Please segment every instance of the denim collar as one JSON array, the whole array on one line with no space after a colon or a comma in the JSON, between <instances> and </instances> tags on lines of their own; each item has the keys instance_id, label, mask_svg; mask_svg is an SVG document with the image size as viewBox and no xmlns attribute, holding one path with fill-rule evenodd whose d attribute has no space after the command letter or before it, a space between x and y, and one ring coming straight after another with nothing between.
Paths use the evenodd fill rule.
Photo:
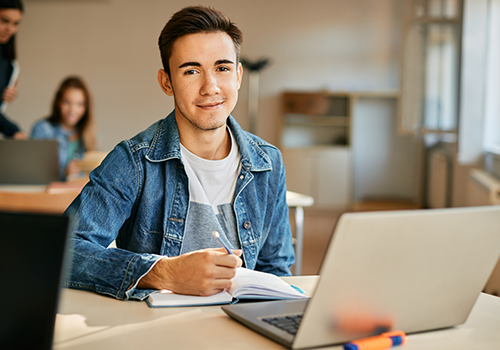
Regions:
<instances>
[{"instance_id":1,"label":"denim collar","mask_svg":"<svg viewBox=\"0 0 500 350\"><path fill-rule=\"evenodd\" d=\"M249 171L265 171L272 170L272 163L269 157L261 148L261 146L275 147L270 144L244 131L230 114L227 120L227 124L231 130L238 144L241 156L241 160L243 167ZM181 159L180 142L179 132L175 118L175 109L167 117L160 121L153 138L150 143L151 144L145 158L152 162L160 162L172 159Z\"/></svg>"}]
</instances>

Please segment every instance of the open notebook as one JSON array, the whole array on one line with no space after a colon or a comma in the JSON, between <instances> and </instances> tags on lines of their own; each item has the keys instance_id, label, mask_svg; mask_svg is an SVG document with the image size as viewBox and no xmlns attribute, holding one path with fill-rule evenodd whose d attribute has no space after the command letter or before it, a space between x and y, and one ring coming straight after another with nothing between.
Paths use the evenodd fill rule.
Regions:
<instances>
[{"instance_id":1,"label":"open notebook","mask_svg":"<svg viewBox=\"0 0 500 350\"><path fill-rule=\"evenodd\" d=\"M210 305L233 304L242 299L261 299L270 300L293 299L305 299L308 297L302 292L285 282L277 276L267 273L252 270L244 268L238 268L230 289L211 296L194 296L177 294L167 290L158 291L150 295L146 301L150 307L169 307Z\"/></svg>"}]
</instances>

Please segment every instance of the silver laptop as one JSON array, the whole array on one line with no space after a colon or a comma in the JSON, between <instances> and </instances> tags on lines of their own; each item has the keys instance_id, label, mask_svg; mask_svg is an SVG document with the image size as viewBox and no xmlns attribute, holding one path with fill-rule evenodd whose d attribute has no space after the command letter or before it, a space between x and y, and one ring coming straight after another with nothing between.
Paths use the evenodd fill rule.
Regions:
<instances>
[{"instance_id":1,"label":"silver laptop","mask_svg":"<svg viewBox=\"0 0 500 350\"><path fill-rule=\"evenodd\" d=\"M289 348L298 349L338 344L390 330L400 330L410 333L446 328L464 323L500 256L500 206L384 212L350 213L342 215L337 224L320 272L320 278L314 295L307 301L281 301L223 306L223 310L234 319ZM296 319L298 325L296 333L289 324Z\"/></svg>"},{"instance_id":2,"label":"silver laptop","mask_svg":"<svg viewBox=\"0 0 500 350\"><path fill-rule=\"evenodd\" d=\"M59 181L58 154L58 143L54 140L0 140L0 184L48 184L54 181Z\"/></svg>"}]
</instances>

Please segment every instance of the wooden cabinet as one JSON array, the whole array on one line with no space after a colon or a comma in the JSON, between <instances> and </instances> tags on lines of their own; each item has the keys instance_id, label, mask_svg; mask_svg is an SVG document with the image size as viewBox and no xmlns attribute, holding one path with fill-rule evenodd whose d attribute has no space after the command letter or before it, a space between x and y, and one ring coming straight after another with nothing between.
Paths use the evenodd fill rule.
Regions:
<instances>
[{"instance_id":1,"label":"wooden cabinet","mask_svg":"<svg viewBox=\"0 0 500 350\"><path fill-rule=\"evenodd\" d=\"M313 196L315 200L314 207L329 209L351 209L362 208L363 203L384 203L393 202L399 205L411 206L418 205L421 185L420 179L421 145L419 140L410 134L400 133L398 128L399 94L396 90L395 91L338 93L324 92L284 92L283 97L283 108L281 146L287 171L287 184L289 190Z\"/></svg>"},{"instance_id":2,"label":"wooden cabinet","mask_svg":"<svg viewBox=\"0 0 500 350\"><path fill-rule=\"evenodd\" d=\"M289 190L313 196L315 200L314 208L323 208L346 209L350 201L351 171L350 131L352 103L351 95L346 93L308 92L284 92L283 97L283 118L281 138L281 148L287 173L287 186Z\"/></svg>"}]
</instances>

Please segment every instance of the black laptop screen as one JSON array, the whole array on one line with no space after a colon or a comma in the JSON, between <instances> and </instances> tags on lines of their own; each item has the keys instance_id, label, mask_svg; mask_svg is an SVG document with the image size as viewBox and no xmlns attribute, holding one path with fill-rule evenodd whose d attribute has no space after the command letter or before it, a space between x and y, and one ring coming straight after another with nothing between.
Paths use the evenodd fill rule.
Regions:
<instances>
[{"instance_id":1,"label":"black laptop screen","mask_svg":"<svg viewBox=\"0 0 500 350\"><path fill-rule=\"evenodd\" d=\"M68 226L68 217L59 216L0 212L0 268L2 283L0 290L0 349L50 349L52 345L53 330L57 308L61 274L64 257Z\"/></svg>"}]
</instances>

